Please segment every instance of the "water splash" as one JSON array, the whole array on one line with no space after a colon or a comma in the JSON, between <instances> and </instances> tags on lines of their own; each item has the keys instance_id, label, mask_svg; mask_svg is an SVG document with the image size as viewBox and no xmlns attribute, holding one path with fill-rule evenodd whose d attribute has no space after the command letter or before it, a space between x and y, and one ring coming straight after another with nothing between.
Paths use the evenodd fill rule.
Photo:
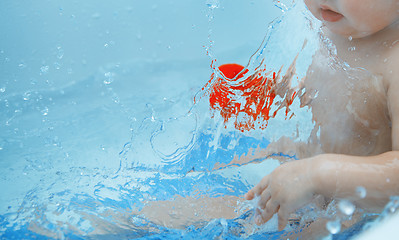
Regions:
<instances>
[{"instance_id":1,"label":"water splash","mask_svg":"<svg viewBox=\"0 0 399 240\"><path fill-rule=\"evenodd\" d=\"M38 121L43 128L20 129L31 142L22 141L22 136L9 141L7 137L20 119L13 115L2 141L2 154L20 153L23 144L28 145L28 155L36 152L44 137L47 143L44 153L36 154L37 159L26 159L25 175L16 170L13 175L38 180L21 202L19 198L7 203L10 207L7 213L0 217L1 230L19 232L24 237L45 236L55 238L124 238L157 237L205 239L214 237L229 238L251 237L256 238L279 238L281 234L269 226L253 227L253 211L242 206L242 195L256 182L248 180L259 170L262 174L271 169L272 156L256 154L256 150L267 148L271 139L301 131L308 132L300 123L310 123L311 119L301 116L297 110L298 102L292 103L292 109L298 118L290 129L287 122L269 120L268 129L272 134L241 132L229 127L224 128L222 117L219 123L217 115L211 120L208 110L209 105L205 98L198 98L194 107L191 100L179 95L169 100L156 93L146 92L149 104L143 102L143 93L134 89L128 89L122 84L130 81L143 63L136 63L121 68L117 65L101 68L98 73L82 82L74 83L63 89L54 91L33 93L4 101L8 113L16 114L15 108L30 113L27 123ZM305 74L316 45L312 42L314 29L309 26L303 5L284 5L286 15L273 23L262 45L250 60L243 78L272 83L274 71L279 82L291 72L290 64L296 59L295 72L292 77L291 87L299 87L298 82ZM187 220L183 229L167 228L141 212L145 207L162 202L170 203L181 197L199 201L206 197L212 200L221 199L226 206L226 197L233 198L230 210L240 209L233 218L216 216L205 222L197 222L198 218L188 220L175 209L169 212L170 218ZM211 90L210 86L219 78L226 80L216 65L216 58L212 55L211 40L209 50L215 77L204 90ZM161 71L162 77L168 74L166 62L145 67L145 72ZM192 210L199 215L213 204L191 206L192 202L184 202L184 206ZM292 98L291 94L276 92L273 103ZM192 72L177 75L184 70L180 69L168 77L186 79ZM97 135L105 136L110 142L96 144ZM287 30L300 40L293 42L285 37ZM56 109L49 98L57 98L62 109ZM217 1L210 1L209 12L218 9ZM295 156L278 155L288 159L295 159ZM75 136L81 136L82 142L75 141ZM87 148L95 143L95 150ZM283 38L290 44L281 44ZM152 90L152 82L146 87ZM208 15L210 23L214 16ZM238 81L229 81L230 86ZM249 159L246 163L240 157ZM278 165L278 161L274 160L274 166ZM84 151L76 152L77 147ZM287 117L284 111L281 117Z\"/></svg>"}]
</instances>

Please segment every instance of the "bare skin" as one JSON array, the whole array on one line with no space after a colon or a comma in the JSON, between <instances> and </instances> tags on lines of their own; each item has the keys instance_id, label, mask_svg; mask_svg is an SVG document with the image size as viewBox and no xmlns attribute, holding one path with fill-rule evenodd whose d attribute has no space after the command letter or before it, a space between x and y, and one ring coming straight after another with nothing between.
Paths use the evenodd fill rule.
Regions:
<instances>
[{"instance_id":1,"label":"bare skin","mask_svg":"<svg viewBox=\"0 0 399 240\"><path fill-rule=\"evenodd\" d=\"M325 24L324 32L337 48L338 57L353 67L365 68L373 74L359 72L360 79L347 79L342 74L329 71L327 65L319 62L320 58L316 55L304 85L308 90L315 89L319 90L317 98L310 96L303 96L303 104L311 106L316 126L319 127L320 141L324 154L283 164L270 174L266 176L252 189L245 196L248 201L260 195L259 205L260 211L255 221L258 225L265 223L277 212L281 231L286 225L290 214L312 201L315 196L321 195L327 198L348 199L354 202L357 206L369 211L380 211L389 200L390 195L399 195L399 67L399 0L381 0L340 0L334 1L304 0L310 11ZM367 190L366 198L360 198L355 190L360 185Z\"/></svg>"}]
</instances>

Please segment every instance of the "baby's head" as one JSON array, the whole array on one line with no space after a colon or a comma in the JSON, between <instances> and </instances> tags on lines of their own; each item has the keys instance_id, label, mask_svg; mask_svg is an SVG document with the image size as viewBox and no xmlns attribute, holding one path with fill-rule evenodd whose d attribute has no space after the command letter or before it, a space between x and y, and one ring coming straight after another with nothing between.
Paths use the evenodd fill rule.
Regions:
<instances>
[{"instance_id":1,"label":"baby's head","mask_svg":"<svg viewBox=\"0 0 399 240\"><path fill-rule=\"evenodd\" d=\"M346 37L361 38L374 34L387 27L399 20L399 0L303 0L313 15L318 19L324 22L327 28L332 32Z\"/></svg>"}]
</instances>

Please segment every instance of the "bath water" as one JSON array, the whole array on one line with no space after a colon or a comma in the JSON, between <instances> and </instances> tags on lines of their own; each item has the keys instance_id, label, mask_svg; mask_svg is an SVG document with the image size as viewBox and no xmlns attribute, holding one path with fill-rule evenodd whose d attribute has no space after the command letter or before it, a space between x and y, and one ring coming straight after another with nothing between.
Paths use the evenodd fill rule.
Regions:
<instances>
[{"instance_id":1,"label":"bath water","mask_svg":"<svg viewBox=\"0 0 399 240\"><path fill-rule=\"evenodd\" d=\"M202 58L164 60L156 56L149 60L137 59L109 62L89 71L83 79L73 79L75 69L83 68L88 60L83 59L77 63L67 63L68 47L60 44L53 48L54 62L43 61L30 66L27 59L16 64L19 69L37 68L37 76L29 78L28 87L18 85L18 79L13 79L11 73L0 86L0 188L0 235L2 239L183 239L242 239L272 239L289 238L302 229L294 224L279 233L275 218L263 226L254 226L253 219L255 202L247 202L241 197L262 177L280 164L279 160L289 161L297 159L296 153L291 151L261 152L283 136L299 141L307 141L314 126L309 109L300 107L299 99L290 94L276 96L275 103L291 98L289 119L285 110L280 110L263 125L260 117L259 124L247 129L237 129L233 121L225 118L210 106L209 97L217 77L224 78L217 69L223 63L213 39L216 33L207 29ZM293 4L288 1L275 3L284 14L269 25L266 36L258 50L248 59L246 76L259 72L265 75L280 72L280 77L292 73L290 86L294 88L305 75L314 53L319 47L318 26L302 3ZM223 10L223 1L205 1L202 13L211 30L219 10ZM82 15L71 14L59 3L56 15L66 17L77 29L84 27L75 23ZM101 44L107 51L118 45L118 41L110 37L111 27L101 37ZM363 223L341 233L334 234L334 239L345 239L361 231ZM110 17L120 20L121 15L132 13L137 5L111 13ZM57 70L63 71L63 77L71 78L59 85L50 75ZM3 49L0 55L3 66L1 71L7 72L6 66L13 61ZM101 13L93 12L87 24L94 25L104 17ZM243 59L241 50L229 54L236 59ZM163 2L151 5L151 11L158 11ZM144 35L138 32L136 38L139 43ZM273 113L281 106L274 104L271 108ZM212 210L227 205L226 211ZM312 210L305 210L305 214L312 218ZM177 45L168 46L164 50L178 48ZM298 41L291 41L293 35ZM235 117L239 121L246 118Z\"/></svg>"}]
</instances>

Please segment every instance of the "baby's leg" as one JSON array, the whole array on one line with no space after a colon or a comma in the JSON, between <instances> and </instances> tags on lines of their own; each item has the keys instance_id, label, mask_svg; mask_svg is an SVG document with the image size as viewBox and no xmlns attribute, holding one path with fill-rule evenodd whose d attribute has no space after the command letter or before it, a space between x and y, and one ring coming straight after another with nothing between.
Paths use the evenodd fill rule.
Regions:
<instances>
[{"instance_id":1,"label":"baby's leg","mask_svg":"<svg viewBox=\"0 0 399 240\"><path fill-rule=\"evenodd\" d=\"M191 225L200 225L205 224L214 219L222 218L227 219L234 219L240 215L239 209L240 202L244 201L243 199L235 196L209 197L204 196L198 198L177 196L174 200L158 201L148 201L141 211L135 213L156 224L162 226L169 228L177 228L182 229Z\"/></svg>"}]
</instances>

